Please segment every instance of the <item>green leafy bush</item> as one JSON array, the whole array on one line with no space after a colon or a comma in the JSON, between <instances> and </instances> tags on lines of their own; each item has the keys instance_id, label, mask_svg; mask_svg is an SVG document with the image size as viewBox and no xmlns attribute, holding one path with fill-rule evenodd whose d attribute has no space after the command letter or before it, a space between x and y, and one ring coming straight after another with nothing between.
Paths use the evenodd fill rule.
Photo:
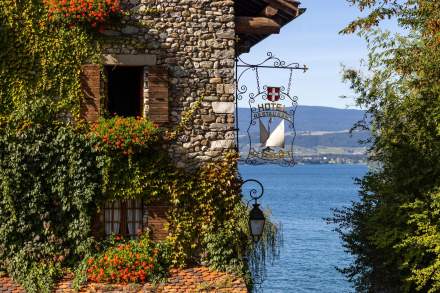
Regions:
<instances>
[{"instance_id":1,"label":"green leafy bush","mask_svg":"<svg viewBox=\"0 0 440 293\"><path fill-rule=\"evenodd\" d=\"M417 291L423 291L427 288L429 288L428 292L440 292L440 286L440 254L440 193L438 189L430 192L426 200L418 199L413 202L403 206L402 209L407 211L409 216L408 224L414 227L414 232L406 235L406 237L397 248L403 251L419 252L413 256L416 257L416 261L407 262L410 267L412 274L409 280L415 283ZM423 261L423 265L418 264Z\"/></svg>"},{"instance_id":2,"label":"green leafy bush","mask_svg":"<svg viewBox=\"0 0 440 293\"><path fill-rule=\"evenodd\" d=\"M346 249L354 256L353 263L341 270L360 292L440 292L440 275L438 268L440 264L438 218L440 211L438 203L438 189L440 185L440 66L440 2L431 0L377 1L354 0L350 1L362 10L370 11L367 15L352 22L343 32L350 33L356 32L365 37L370 50L367 62L367 75L355 70L346 70L344 76L356 94L358 105L366 109L371 119L358 124L372 130L372 145L370 153L373 168L360 180L360 201L345 209L336 211L334 219ZM381 19L394 18L399 25L398 34L380 29Z\"/></svg>"},{"instance_id":3,"label":"green leafy bush","mask_svg":"<svg viewBox=\"0 0 440 293\"><path fill-rule=\"evenodd\" d=\"M29 292L49 292L54 279L62 275L62 268L73 264L90 251L93 243L91 236L91 216L94 212L96 201L100 199L100 177L94 149L89 141L85 136L75 132L69 127L53 125L31 125L17 131L9 129L2 129L0 139L0 267L20 283L24 285Z\"/></svg>"},{"instance_id":4,"label":"green leafy bush","mask_svg":"<svg viewBox=\"0 0 440 293\"><path fill-rule=\"evenodd\" d=\"M173 245L174 265L190 264L199 261L201 257L216 269L243 271L244 247L246 243L242 241L246 236L246 231L242 230L238 222L243 214L238 212L237 206L241 205L240 188L241 181L236 172L236 154L229 154L221 161L203 165L192 173L181 171L175 173L174 178L170 177L168 197L170 203L169 220L170 240ZM225 236L221 238L214 236L220 233Z\"/></svg>"},{"instance_id":5,"label":"green leafy bush","mask_svg":"<svg viewBox=\"0 0 440 293\"><path fill-rule=\"evenodd\" d=\"M98 123L92 125L91 130L88 136L97 152L102 180L101 190L107 199L125 199L132 198L157 199L159 196L164 197L167 189L166 183L169 177L174 174L173 168L167 154L162 148L164 141L162 138L162 131L146 119L124 118L117 117L109 119L100 119Z\"/></svg>"}]
</instances>

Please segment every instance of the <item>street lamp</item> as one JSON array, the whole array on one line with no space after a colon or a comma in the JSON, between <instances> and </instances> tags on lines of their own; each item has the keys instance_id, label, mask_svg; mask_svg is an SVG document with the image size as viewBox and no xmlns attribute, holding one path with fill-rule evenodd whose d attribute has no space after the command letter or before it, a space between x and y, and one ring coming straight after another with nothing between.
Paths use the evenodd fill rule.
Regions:
<instances>
[{"instance_id":1,"label":"street lamp","mask_svg":"<svg viewBox=\"0 0 440 293\"><path fill-rule=\"evenodd\" d=\"M249 227L252 237L255 242L259 241L263 233L266 220L263 211L259 208L260 206L257 200L263 196L264 192L264 188L262 184L258 181L254 179L248 179L242 183L242 186L250 182L256 183L259 186L260 192L254 188L249 191L249 194L252 200L254 200L253 207L249 214Z\"/></svg>"},{"instance_id":2,"label":"street lamp","mask_svg":"<svg viewBox=\"0 0 440 293\"><path fill-rule=\"evenodd\" d=\"M251 232L252 238L253 236L254 241L258 241L261 237L263 233L265 224L265 218L264 214L259 207L259 203L253 203L253 208L250 212L249 217L249 227Z\"/></svg>"}]
</instances>

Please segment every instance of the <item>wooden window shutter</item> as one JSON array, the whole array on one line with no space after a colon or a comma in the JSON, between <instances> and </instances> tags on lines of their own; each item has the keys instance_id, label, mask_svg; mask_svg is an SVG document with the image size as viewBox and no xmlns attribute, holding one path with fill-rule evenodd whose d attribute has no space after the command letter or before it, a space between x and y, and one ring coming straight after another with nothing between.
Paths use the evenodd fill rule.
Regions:
<instances>
[{"instance_id":1,"label":"wooden window shutter","mask_svg":"<svg viewBox=\"0 0 440 293\"><path fill-rule=\"evenodd\" d=\"M163 201L150 202L147 206L147 225L150 232L150 236L153 241L158 241L165 240L168 235L167 227L169 223L167 214L169 210L169 206L167 202Z\"/></svg>"},{"instance_id":2,"label":"wooden window shutter","mask_svg":"<svg viewBox=\"0 0 440 293\"><path fill-rule=\"evenodd\" d=\"M81 117L90 122L94 122L97 121L100 115L100 97L101 79L100 66L96 64L88 64L82 66L81 73L81 84L84 95L84 97L81 103Z\"/></svg>"},{"instance_id":3,"label":"wooden window shutter","mask_svg":"<svg viewBox=\"0 0 440 293\"><path fill-rule=\"evenodd\" d=\"M150 66L148 72L148 111L150 120L156 123L160 124L169 122L169 80L168 71L166 67L160 66Z\"/></svg>"}]
</instances>

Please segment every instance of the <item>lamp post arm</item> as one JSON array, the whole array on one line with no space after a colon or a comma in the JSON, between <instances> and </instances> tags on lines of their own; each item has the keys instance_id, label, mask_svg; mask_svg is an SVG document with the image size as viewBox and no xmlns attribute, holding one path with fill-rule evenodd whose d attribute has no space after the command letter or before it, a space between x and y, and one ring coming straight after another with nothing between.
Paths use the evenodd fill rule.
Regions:
<instances>
[{"instance_id":1,"label":"lamp post arm","mask_svg":"<svg viewBox=\"0 0 440 293\"><path fill-rule=\"evenodd\" d=\"M249 190L249 195L251 199L251 200L249 201L254 200L256 205L257 201L257 200L261 198L264 194L264 188L263 184L259 181L255 179L250 179L243 181L242 186L242 187L246 184L251 183L256 184L258 187L253 188Z\"/></svg>"}]
</instances>

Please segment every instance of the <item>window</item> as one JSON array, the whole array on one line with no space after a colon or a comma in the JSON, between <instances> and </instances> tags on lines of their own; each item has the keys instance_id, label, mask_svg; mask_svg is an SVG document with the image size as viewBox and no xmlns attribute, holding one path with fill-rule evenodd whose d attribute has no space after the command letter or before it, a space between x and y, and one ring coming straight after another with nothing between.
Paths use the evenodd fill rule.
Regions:
<instances>
[{"instance_id":1,"label":"window","mask_svg":"<svg viewBox=\"0 0 440 293\"><path fill-rule=\"evenodd\" d=\"M144 209L144 205L142 200L125 200L123 201L117 200L115 201L110 201L106 202L104 209L104 215L105 235L108 236L112 234L118 234L131 239L136 238L143 230L144 223L143 221Z\"/></svg>"},{"instance_id":2,"label":"window","mask_svg":"<svg viewBox=\"0 0 440 293\"><path fill-rule=\"evenodd\" d=\"M116 114L119 116L127 117L140 116L142 115L144 76L144 67L140 66L106 66L106 71L108 83L107 86L107 110L112 114Z\"/></svg>"}]
</instances>

